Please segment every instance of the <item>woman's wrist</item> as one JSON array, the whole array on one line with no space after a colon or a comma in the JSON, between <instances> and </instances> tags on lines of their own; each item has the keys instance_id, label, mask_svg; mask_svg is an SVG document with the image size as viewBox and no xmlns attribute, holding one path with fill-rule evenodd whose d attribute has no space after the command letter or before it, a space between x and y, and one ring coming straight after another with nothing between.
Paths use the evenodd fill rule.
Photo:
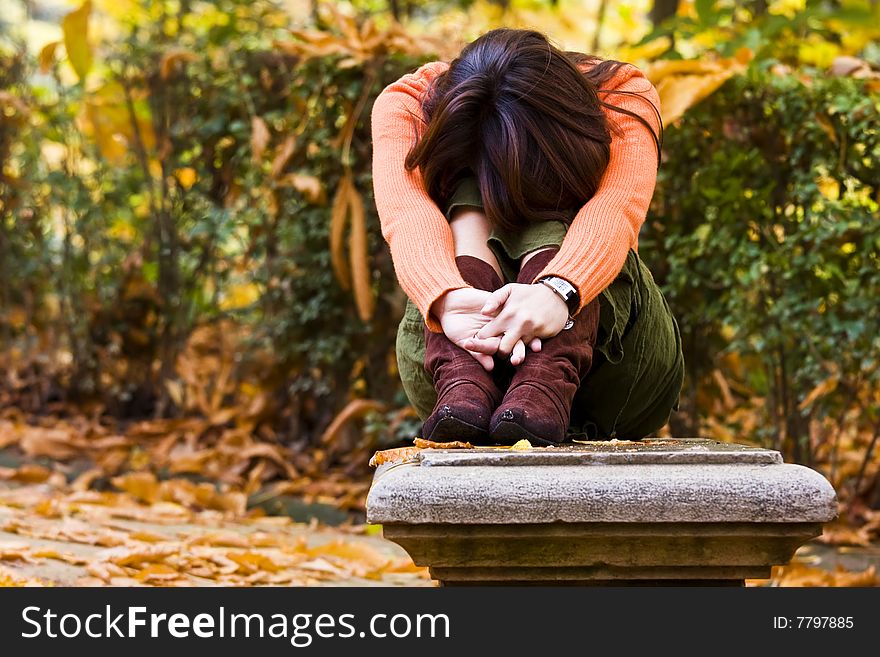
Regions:
<instances>
[{"instance_id":1,"label":"woman's wrist","mask_svg":"<svg viewBox=\"0 0 880 657\"><path fill-rule=\"evenodd\" d=\"M454 299L454 293L462 289L468 289L466 288L453 288L442 293L429 307L428 314L434 317L438 323L441 323L446 311L450 296L451 293Z\"/></svg>"},{"instance_id":2,"label":"woman's wrist","mask_svg":"<svg viewBox=\"0 0 880 657\"><path fill-rule=\"evenodd\" d=\"M580 298L576 287L566 279L553 275L541 276L534 284L542 284L552 291L565 305L570 318L575 315L580 305Z\"/></svg>"}]
</instances>

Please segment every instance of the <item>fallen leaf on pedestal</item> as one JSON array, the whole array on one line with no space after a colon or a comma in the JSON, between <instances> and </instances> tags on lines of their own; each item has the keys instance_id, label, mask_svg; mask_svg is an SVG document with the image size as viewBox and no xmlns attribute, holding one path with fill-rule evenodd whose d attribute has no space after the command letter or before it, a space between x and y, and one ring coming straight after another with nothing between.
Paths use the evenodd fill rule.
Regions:
<instances>
[{"instance_id":1,"label":"fallen leaf on pedestal","mask_svg":"<svg viewBox=\"0 0 880 657\"><path fill-rule=\"evenodd\" d=\"M400 448L379 451L375 453L369 462L369 466L374 467L388 463L400 463L412 459L421 449L417 447L404 447Z\"/></svg>"},{"instance_id":2,"label":"fallen leaf on pedestal","mask_svg":"<svg viewBox=\"0 0 880 657\"><path fill-rule=\"evenodd\" d=\"M420 438L414 438L414 446L421 449L473 449L474 447L471 443L459 441L443 442L436 442Z\"/></svg>"}]
</instances>

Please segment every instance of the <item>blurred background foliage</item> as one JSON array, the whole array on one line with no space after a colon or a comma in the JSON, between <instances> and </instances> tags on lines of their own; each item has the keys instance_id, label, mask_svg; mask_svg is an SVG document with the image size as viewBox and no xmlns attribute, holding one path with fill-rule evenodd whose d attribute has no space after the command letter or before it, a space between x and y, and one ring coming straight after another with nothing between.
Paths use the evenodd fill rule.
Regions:
<instances>
[{"instance_id":1,"label":"blurred background foliage","mask_svg":"<svg viewBox=\"0 0 880 657\"><path fill-rule=\"evenodd\" d=\"M393 337L404 306L371 199L370 104L383 87L428 59L451 58L465 42L496 25L537 27L567 48L634 62L645 70L661 94L666 128L658 189L639 247L661 284L682 327L688 372L680 410L663 433L675 436L701 435L777 447L791 459L821 468L851 505L880 507L880 387L878 383L880 254L880 10L874 0L360 0L336 3L313 0L92 0L4 0L0 31L0 446L16 445L30 455L66 459L85 455L110 474L129 469L210 476L255 492L265 486L353 507L362 505L367 458L373 450L408 442L419 425L397 382Z\"/></svg>"}]
</instances>

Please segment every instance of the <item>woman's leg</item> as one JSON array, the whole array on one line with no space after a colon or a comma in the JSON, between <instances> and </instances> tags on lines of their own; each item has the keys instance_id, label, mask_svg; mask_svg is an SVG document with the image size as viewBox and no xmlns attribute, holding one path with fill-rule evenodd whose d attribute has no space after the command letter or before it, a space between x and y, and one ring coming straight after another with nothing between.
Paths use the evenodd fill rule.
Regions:
<instances>
[{"instance_id":1,"label":"woman's leg","mask_svg":"<svg viewBox=\"0 0 880 657\"><path fill-rule=\"evenodd\" d=\"M477 258L489 264L500 278L502 276L502 272L497 259L488 245L489 238L491 234L491 226L488 218L480 208L468 206L461 206L456 209L450 218L450 226L453 236L456 256L468 256Z\"/></svg>"},{"instance_id":2,"label":"woman's leg","mask_svg":"<svg viewBox=\"0 0 880 657\"><path fill-rule=\"evenodd\" d=\"M518 365L503 399L493 415L490 425L492 438L502 442L511 443L524 439L540 444L556 444L565 440L570 421L572 402L582 381L592 367L593 349L597 339L599 320L599 302L595 299L578 313L570 327L543 341L541 351L527 354L524 362ZM517 283L529 284L543 270L556 254L558 247L538 249L524 256Z\"/></svg>"},{"instance_id":3,"label":"woman's leg","mask_svg":"<svg viewBox=\"0 0 880 657\"><path fill-rule=\"evenodd\" d=\"M489 421L502 396L492 376L467 352L453 343L443 333L434 333L425 326L425 369L431 377L437 396L434 408L422 426L422 437L436 441L459 440L484 443L489 437ZM456 262L464 280L477 289L494 291L503 285L498 263L487 245L490 229L487 217L481 212L465 207L456 212L450 222L455 244Z\"/></svg>"}]
</instances>

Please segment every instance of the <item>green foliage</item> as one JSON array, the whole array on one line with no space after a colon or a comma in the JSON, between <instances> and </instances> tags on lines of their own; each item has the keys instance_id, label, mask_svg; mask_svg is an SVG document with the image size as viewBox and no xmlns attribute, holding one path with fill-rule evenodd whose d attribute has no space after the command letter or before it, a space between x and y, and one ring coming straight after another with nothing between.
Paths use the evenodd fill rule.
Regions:
<instances>
[{"instance_id":1,"label":"green foliage","mask_svg":"<svg viewBox=\"0 0 880 657\"><path fill-rule=\"evenodd\" d=\"M713 385L708 377L729 353L751 364L743 372L727 371L749 390L767 399L762 434L778 444L788 437L790 453L804 459L808 454L806 419L832 413L840 414L857 404L863 411L860 421L870 425L877 412L877 400L870 396L879 389L880 325L880 224L877 220L880 197L880 98L861 80L838 78L775 75L755 69L747 76L734 78L667 131L655 209L647 223L643 251L659 275L682 327L692 389L690 408L696 414L696 387ZM808 401L808 394L829 379L838 384L833 393Z\"/></svg>"},{"instance_id":2,"label":"green foliage","mask_svg":"<svg viewBox=\"0 0 880 657\"><path fill-rule=\"evenodd\" d=\"M640 41L639 46L663 37L669 38L669 48L663 56L667 58L687 58L711 51L725 57L733 57L740 49L748 48L758 60L773 58L792 64L802 63L827 66L836 55L858 53L877 37L880 23L880 7L869 0L780 0L773 2L740 2L736 0L694 0L694 13L682 12L656 26Z\"/></svg>"},{"instance_id":3,"label":"green foliage","mask_svg":"<svg viewBox=\"0 0 880 657\"><path fill-rule=\"evenodd\" d=\"M174 413L171 393L178 357L197 324L225 320L249 328L237 363L239 376L251 374L293 411L290 428L316 436L353 390L391 400L398 386L389 363L396 320L403 308L371 198L369 108L382 88L419 64L415 59L387 53L354 64L340 55L304 59L278 45L291 40L286 17L272 1L221 0L195 13L170 11L179 3L145 2L120 40L105 45L87 84L63 82L63 62L53 64L49 76L37 75L35 63L20 53L12 53L3 84L22 111L3 122L2 140L5 177L0 192L0 258L6 283L0 324L5 332L4 350L32 357L55 352L53 396L96 400L118 416ZM330 202L347 164L366 206L367 257L372 273L366 284L378 302L372 321L361 321L350 292L342 288L331 271L329 250ZM263 125L265 143L258 143L256 125ZM38 394L37 407L51 399Z\"/></svg>"}]
</instances>

